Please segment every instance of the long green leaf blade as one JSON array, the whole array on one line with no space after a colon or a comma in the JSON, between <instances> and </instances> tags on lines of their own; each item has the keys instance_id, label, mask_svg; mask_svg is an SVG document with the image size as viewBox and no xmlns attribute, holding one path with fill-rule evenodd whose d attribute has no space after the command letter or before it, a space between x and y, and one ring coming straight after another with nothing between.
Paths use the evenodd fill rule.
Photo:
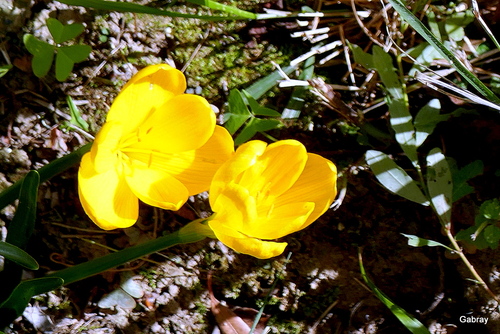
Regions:
<instances>
[{"instance_id":1,"label":"long green leaf blade","mask_svg":"<svg viewBox=\"0 0 500 334\"><path fill-rule=\"evenodd\" d=\"M396 304L386 295L371 281L366 272L362 260L361 253L359 253L359 261L361 274L365 282L377 297L398 319L411 333L416 334L430 334L429 330L417 319L405 310Z\"/></svg>"},{"instance_id":2,"label":"long green leaf blade","mask_svg":"<svg viewBox=\"0 0 500 334\"><path fill-rule=\"evenodd\" d=\"M202 20L214 21L227 20L242 19L242 17L236 16L221 16L199 15L189 14L167 11L134 3L126 2L109 1L101 0L57 0L60 2L68 5L79 6L103 10L125 12L149 14L173 17L189 18L204 19Z\"/></svg>"},{"instance_id":3,"label":"long green leaf blade","mask_svg":"<svg viewBox=\"0 0 500 334\"><path fill-rule=\"evenodd\" d=\"M22 184L19 197L19 204L14 217L8 228L8 235L5 241L22 249L26 248L29 239L33 231L36 217L37 200L37 196L40 177L37 171L30 171L25 178Z\"/></svg>"},{"instance_id":4,"label":"long green leaf blade","mask_svg":"<svg viewBox=\"0 0 500 334\"><path fill-rule=\"evenodd\" d=\"M449 50L440 42L418 18L399 0L388 0L396 11L400 14L403 19L405 20L425 39L442 55L444 59L448 60L459 73L474 87L484 96L496 104L500 104L500 99L485 85L472 73L468 70L466 66Z\"/></svg>"},{"instance_id":5,"label":"long green leaf blade","mask_svg":"<svg viewBox=\"0 0 500 334\"><path fill-rule=\"evenodd\" d=\"M0 255L13 262L28 269L33 270L37 270L39 267L37 261L22 249L16 246L9 243L0 241Z\"/></svg>"},{"instance_id":6,"label":"long green leaf blade","mask_svg":"<svg viewBox=\"0 0 500 334\"><path fill-rule=\"evenodd\" d=\"M0 305L0 329L10 324L13 320L21 315L32 297L39 294L53 290L61 286L63 282L60 278L54 277L46 277L42 278L34 279L21 282L13 291L7 299Z\"/></svg>"}]
</instances>

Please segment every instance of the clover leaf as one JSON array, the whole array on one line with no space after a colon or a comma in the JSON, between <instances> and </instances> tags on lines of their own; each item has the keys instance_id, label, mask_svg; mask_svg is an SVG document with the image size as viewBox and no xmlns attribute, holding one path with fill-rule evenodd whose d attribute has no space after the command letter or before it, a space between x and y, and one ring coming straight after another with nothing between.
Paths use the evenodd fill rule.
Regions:
<instances>
[{"instance_id":1,"label":"clover leaf","mask_svg":"<svg viewBox=\"0 0 500 334\"><path fill-rule=\"evenodd\" d=\"M23 40L25 45L28 50L33 56L32 63L33 73L38 77L44 77L49 71L52 65L54 57L54 53L56 53L55 68L55 76L58 81L62 81L66 80L72 71L75 63L84 61L89 55L91 51L91 47L87 45L77 45L61 46L60 44L70 41L82 33L84 30L84 24L76 23L65 25L56 19L48 18L46 23L54 41L55 45L39 40L31 34L25 34Z\"/></svg>"}]
</instances>

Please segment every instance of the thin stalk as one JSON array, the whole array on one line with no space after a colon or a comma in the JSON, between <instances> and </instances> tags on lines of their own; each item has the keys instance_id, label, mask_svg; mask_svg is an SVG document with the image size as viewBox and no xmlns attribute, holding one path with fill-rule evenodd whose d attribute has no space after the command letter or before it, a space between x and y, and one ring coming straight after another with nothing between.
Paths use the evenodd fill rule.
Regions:
<instances>
[{"instance_id":1,"label":"thin stalk","mask_svg":"<svg viewBox=\"0 0 500 334\"><path fill-rule=\"evenodd\" d=\"M500 303L500 299L492 292L486 283L477 272L474 267L469 261L456 241L451 231L451 227L449 225L445 227L446 234L452 244L455 251L459 256L474 277L483 287L496 301Z\"/></svg>"},{"instance_id":2,"label":"thin stalk","mask_svg":"<svg viewBox=\"0 0 500 334\"><path fill-rule=\"evenodd\" d=\"M90 150L92 144L86 144L77 150L46 165L37 170L40 176L40 183L44 182L57 175L65 171L80 162L82 156ZM24 179L23 178L5 190L0 194L0 209L2 209L6 206L11 203L18 198L21 186Z\"/></svg>"},{"instance_id":3,"label":"thin stalk","mask_svg":"<svg viewBox=\"0 0 500 334\"><path fill-rule=\"evenodd\" d=\"M48 277L55 277L62 278L65 285L75 282L100 273L131 261L145 256L168 248L180 244L193 243L204 239L212 234L210 228L202 223L203 219L199 219L190 223L178 231L141 244L118 251L90 261L86 262L49 274Z\"/></svg>"}]
</instances>

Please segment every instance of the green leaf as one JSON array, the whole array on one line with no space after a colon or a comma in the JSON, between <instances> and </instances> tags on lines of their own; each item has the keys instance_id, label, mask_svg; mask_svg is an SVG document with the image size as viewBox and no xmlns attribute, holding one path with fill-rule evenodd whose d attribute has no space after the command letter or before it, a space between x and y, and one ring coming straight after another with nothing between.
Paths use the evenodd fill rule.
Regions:
<instances>
[{"instance_id":1,"label":"green leaf","mask_svg":"<svg viewBox=\"0 0 500 334\"><path fill-rule=\"evenodd\" d=\"M261 106L249 93L244 90L241 92L243 93L246 100L247 105L250 107L252 113L256 116L280 117L281 115L280 113L272 109Z\"/></svg>"},{"instance_id":2,"label":"green leaf","mask_svg":"<svg viewBox=\"0 0 500 334\"><path fill-rule=\"evenodd\" d=\"M0 328L9 325L13 320L21 315L33 296L53 290L61 286L63 282L60 278L54 277L46 277L37 279L27 280L22 282L14 289L10 295L0 306Z\"/></svg>"},{"instance_id":3,"label":"green leaf","mask_svg":"<svg viewBox=\"0 0 500 334\"><path fill-rule=\"evenodd\" d=\"M230 20L246 18L253 19L257 17L257 15L252 13L239 10L237 10L239 15L245 15L243 16L225 16L203 15L188 14L168 11L145 6L139 4L128 2L109 1L97 0L57 0L60 2L68 5L85 7L104 10L136 13L140 13L173 17L192 18L202 19L211 21ZM213 1L203 0L203 5L209 3L213 3Z\"/></svg>"},{"instance_id":4,"label":"green leaf","mask_svg":"<svg viewBox=\"0 0 500 334\"><path fill-rule=\"evenodd\" d=\"M397 305L371 281L366 272L363 265L362 259L360 253L359 258L360 268L361 274L365 282L375 295L398 319L411 333L416 334L430 334L427 328L417 319L415 317L399 306Z\"/></svg>"},{"instance_id":5,"label":"green leaf","mask_svg":"<svg viewBox=\"0 0 500 334\"><path fill-rule=\"evenodd\" d=\"M439 148L433 148L427 156L427 171L426 175L427 179L427 186L433 207L435 211L438 215L443 226L449 226L451 223L451 206L452 202L453 186L451 172L447 161Z\"/></svg>"},{"instance_id":6,"label":"green leaf","mask_svg":"<svg viewBox=\"0 0 500 334\"><path fill-rule=\"evenodd\" d=\"M352 44L349 43L349 46L352 50L355 61L355 62L360 64L365 68L369 70L374 70L375 68L374 64L373 55L370 54L363 51L358 45Z\"/></svg>"},{"instance_id":7,"label":"green leaf","mask_svg":"<svg viewBox=\"0 0 500 334\"><path fill-rule=\"evenodd\" d=\"M229 112L224 114L223 123L224 123L224 127L228 130L230 134L234 134L245 122L245 121L252 116L245 102L244 97L240 91L236 89L230 91L228 99L228 106Z\"/></svg>"},{"instance_id":8,"label":"green leaf","mask_svg":"<svg viewBox=\"0 0 500 334\"><path fill-rule=\"evenodd\" d=\"M445 18L444 24L445 30L449 38L455 41L462 41L465 35L465 32L464 28L469 24L474 21L474 14L469 10L462 12L455 12Z\"/></svg>"},{"instance_id":9,"label":"green leaf","mask_svg":"<svg viewBox=\"0 0 500 334\"><path fill-rule=\"evenodd\" d=\"M11 68L12 70L13 65L3 65L1 66L0 67L0 78L4 76Z\"/></svg>"},{"instance_id":10,"label":"green leaf","mask_svg":"<svg viewBox=\"0 0 500 334\"><path fill-rule=\"evenodd\" d=\"M265 119L251 118L249 122L245 126L238 136L236 137L235 141L235 145L240 145L249 140L258 132L262 132L274 129L280 126L281 122L275 119Z\"/></svg>"},{"instance_id":11,"label":"green leaf","mask_svg":"<svg viewBox=\"0 0 500 334\"><path fill-rule=\"evenodd\" d=\"M480 214L487 219L496 221L500 220L500 201L497 199L491 199L493 200L488 200L483 203L480 208Z\"/></svg>"},{"instance_id":12,"label":"green leaf","mask_svg":"<svg viewBox=\"0 0 500 334\"><path fill-rule=\"evenodd\" d=\"M423 246L434 247L438 246L443 247L453 252L454 250L451 248L439 242L418 237L414 235L412 235L401 233L404 236L408 238L408 245L415 247L421 247Z\"/></svg>"},{"instance_id":13,"label":"green leaf","mask_svg":"<svg viewBox=\"0 0 500 334\"><path fill-rule=\"evenodd\" d=\"M481 174L482 174L484 166L482 160L477 160L472 162L460 169L456 166L456 162L452 158L447 158L448 163L452 174L453 192L452 198L453 202L457 201L461 198L473 192L474 188L470 186L467 182L471 179Z\"/></svg>"},{"instance_id":14,"label":"green leaf","mask_svg":"<svg viewBox=\"0 0 500 334\"><path fill-rule=\"evenodd\" d=\"M0 255L5 257L5 259L12 261L17 264L31 270L37 270L39 267L37 261L22 249L16 246L6 242L0 241Z\"/></svg>"},{"instance_id":15,"label":"green leaf","mask_svg":"<svg viewBox=\"0 0 500 334\"><path fill-rule=\"evenodd\" d=\"M74 125L86 131L90 130L89 129L89 125L82 117L80 111L76 105L75 104L72 98L68 95L66 98L67 103L69 108L71 118L70 122Z\"/></svg>"},{"instance_id":16,"label":"green leaf","mask_svg":"<svg viewBox=\"0 0 500 334\"><path fill-rule=\"evenodd\" d=\"M65 285L72 283L124 264L128 262L179 244L185 244L200 241L208 237L215 237L208 224L204 224L205 219L199 219L189 223L179 230L173 233L130 247L124 249L65 269L49 274L48 277L57 277L63 279ZM48 292L49 290L42 292Z\"/></svg>"},{"instance_id":17,"label":"green leaf","mask_svg":"<svg viewBox=\"0 0 500 334\"><path fill-rule=\"evenodd\" d=\"M436 126L439 122L444 121L450 118L451 114L443 115L440 114L441 107L440 103L438 99L432 99L423 107L420 110L416 116L414 122L416 133L416 138L415 143L416 147L421 146L425 140L434 130Z\"/></svg>"},{"instance_id":18,"label":"green leaf","mask_svg":"<svg viewBox=\"0 0 500 334\"><path fill-rule=\"evenodd\" d=\"M30 171L25 178L20 189L19 204L14 217L9 226L6 241L7 242L16 246L22 249L25 249L34 229L36 214L38 189L40 177L37 171Z\"/></svg>"},{"instance_id":19,"label":"green leaf","mask_svg":"<svg viewBox=\"0 0 500 334\"><path fill-rule=\"evenodd\" d=\"M75 23L67 25L63 25L61 22L56 19L52 18L48 18L46 22L48 28L54 40L58 44L60 44L73 39L82 33L85 29L83 24L79 23Z\"/></svg>"},{"instance_id":20,"label":"green leaf","mask_svg":"<svg viewBox=\"0 0 500 334\"><path fill-rule=\"evenodd\" d=\"M408 107L406 93L393 65L393 60L389 53L385 52L381 47L374 45L373 50L373 64L379 75L384 86L389 94L387 101L390 115L390 123L395 133L396 140L416 168L418 166L417 148L415 138L415 129L412 122L413 120Z\"/></svg>"},{"instance_id":21,"label":"green leaf","mask_svg":"<svg viewBox=\"0 0 500 334\"><path fill-rule=\"evenodd\" d=\"M443 58L449 61L461 76L465 79L483 95L489 99L492 103L500 104L500 99L478 78L454 55L452 51L445 47L406 6L407 5L399 0L388 0L396 11L400 14L402 18L406 21L430 44L439 51Z\"/></svg>"},{"instance_id":22,"label":"green leaf","mask_svg":"<svg viewBox=\"0 0 500 334\"><path fill-rule=\"evenodd\" d=\"M73 69L75 63L81 62L87 58L91 51L91 47L87 45L73 45L69 46L59 47L57 51L56 62L55 67L56 65L56 79L61 82L67 79Z\"/></svg>"},{"instance_id":23,"label":"green leaf","mask_svg":"<svg viewBox=\"0 0 500 334\"><path fill-rule=\"evenodd\" d=\"M282 119L295 119L299 117L302 109L305 104L305 97L309 87L299 86L294 88L289 100L281 115ZM314 72L314 66L316 58L313 56L304 61L303 69L298 78L300 80L308 80L312 79Z\"/></svg>"},{"instance_id":24,"label":"green leaf","mask_svg":"<svg viewBox=\"0 0 500 334\"><path fill-rule=\"evenodd\" d=\"M32 66L33 72L36 76L40 78L45 76L49 71L51 67L53 60L54 56L55 46L39 40L30 34L24 34L23 41L28 51L34 56L32 60Z\"/></svg>"},{"instance_id":25,"label":"green leaf","mask_svg":"<svg viewBox=\"0 0 500 334\"><path fill-rule=\"evenodd\" d=\"M279 80L283 79L281 72L277 70L263 78L258 80L249 87L245 89L247 93L255 99L258 99L275 86L276 86ZM287 75L291 73L298 68L294 66L288 66L281 69Z\"/></svg>"},{"instance_id":26,"label":"green leaf","mask_svg":"<svg viewBox=\"0 0 500 334\"><path fill-rule=\"evenodd\" d=\"M368 150L365 155L366 160L372 171L380 183L390 191L402 197L425 206L429 205L429 202L420 189L417 184L407 173L385 154L379 151L373 150Z\"/></svg>"},{"instance_id":27,"label":"green leaf","mask_svg":"<svg viewBox=\"0 0 500 334\"><path fill-rule=\"evenodd\" d=\"M497 249L500 238L500 228L494 225L488 225L483 231L485 239L490 245L491 249Z\"/></svg>"}]
</instances>

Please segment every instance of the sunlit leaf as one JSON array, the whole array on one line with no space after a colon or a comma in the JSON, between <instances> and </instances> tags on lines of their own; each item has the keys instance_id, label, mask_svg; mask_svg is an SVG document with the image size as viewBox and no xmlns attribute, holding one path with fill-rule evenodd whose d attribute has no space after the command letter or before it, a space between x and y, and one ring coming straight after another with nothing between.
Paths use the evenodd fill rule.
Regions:
<instances>
[{"instance_id":1,"label":"sunlit leaf","mask_svg":"<svg viewBox=\"0 0 500 334\"><path fill-rule=\"evenodd\" d=\"M453 187L450 169L445 157L439 148L434 148L429 153L427 157L427 186L432 203L435 210L438 215L443 226L448 226L451 222L451 210Z\"/></svg>"},{"instance_id":2,"label":"sunlit leaf","mask_svg":"<svg viewBox=\"0 0 500 334\"><path fill-rule=\"evenodd\" d=\"M14 65L4 65L0 66L0 78L4 76L13 66Z\"/></svg>"},{"instance_id":3,"label":"sunlit leaf","mask_svg":"<svg viewBox=\"0 0 500 334\"><path fill-rule=\"evenodd\" d=\"M441 107L440 103L438 99L431 99L425 106L420 109L415 118L414 123L415 128L416 132L416 138L415 143L416 147L421 146L426 139L433 131L436 126L439 122L447 120L452 114L448 114L444 115L440 114Z\"/></svg>"},{"instance_id":4,"label":"sunlit leaf","mask_svg":"<svg viewBox=\"0 0 500 334\"><path fill-rule=\"evenodd\" d=\"M451 251L453 251L453 249L439 242L418 237L418 236L406 234L402 233L402 235L408 238L408 245L415 247L421 247L423 246L434 247L438 246L443 247Z\"/></svg>"},{"instance_id":5,"label":"sunlit leaf","mask_svg":"<svg viewBox=\"0 0 500 334\"><path fill-rule=\"evenodd\" d=\"M281 121L274 119L264 119L252 118L245 126L235 140L235 145L240 145L245 142L249 140L258 132L262 132L274 129L281 125Z\"/></svg>"},{"instance_id":6,"label":"sunlit leaf","mask_svg":"<svg viewBox=\"0 0 500 334\"><path fill-rule=\"evenodd\" d=\"M392 192L411 201L424 205L429 205L429 202L420 189L417 184L407 173L385 154L379 151L373 150L367 150L365 157L368 164L378 180L382 185Z\"/></svg>"},{"instance_id":7,"label":"sunlit leaf","mask_svg":"<svg viewBox=\"0 0 500 334\"><path fill-rule=\"evenodd\" d=\"M52 18L48 18L46 22L48 28L54 40L58 44L60 44L73 39L82 33L85 29L83 24L79 23L75 23L67 25L63 25L61 22L56 19Z\"/></svg>"},{"instance_id":8,"label":"sunlit leaf","mask_svg":"<svg viewBox=\"0 0 500 334\"><path fill-rule=\"evenodd\" d=\"M59 81L65 81L72 71L75 63L81 62L87 58L91 51L91 47L87 45L72 45L70 46L59 47L57 51L56 62L56 79Z\"/></svg>"},{"instance_id":9,"label":"sunlit leaf","mask_svg":"<svg viewBox=\"0 0 500 334\"><path fill-rule=\"evenodd\" d=\"M224 127L228 130L230 134L234 134L245 122L249 118L252 116L246 104L242 94L238 89L234 89L230 91L228 99L228 106L229 112L224 114Z\"/></svg>"},{"instance_id":10,"label":"sunlit leaf","mask_svg":"<svg viewBox=\"0 0 500 334\"><path fill-rule=\"evenodd\" d=\"M30 34L24 34L23 41L28 51L33 55L32 64L33 73L40 78L45 76L49 71L52 65L53 60L54 56L55 46L39 40Z\"/></svg>"},{"instance_id":11,"label":"sunlit leaf","mask_svg":"<svg viewBox=\"0 0 500 334\"><path fill-rule=\"evenodd\" d=\"M67 103L70 111L71 120L70 121L73 125L77 126L86 131L90 130L89 129L89 125L82 117L80 111L76 105L75 104L72 98L68 95L66 98Z\"/></svg>"}]
</instances>

